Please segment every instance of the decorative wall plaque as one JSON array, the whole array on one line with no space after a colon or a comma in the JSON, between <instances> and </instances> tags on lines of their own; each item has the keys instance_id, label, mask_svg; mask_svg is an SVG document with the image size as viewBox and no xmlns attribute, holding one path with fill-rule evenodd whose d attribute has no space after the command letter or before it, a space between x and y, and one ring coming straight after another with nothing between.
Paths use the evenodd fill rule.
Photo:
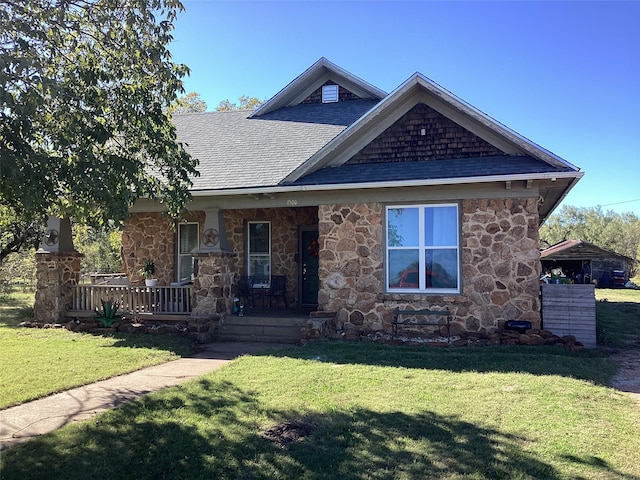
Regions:
<instances>
[{"instance_id":1,"label":"decorative wall plaque","mask_svg":"<svg viewBox=\"0 0 640 480\"><path fill-rule=\"evenodd\" d=\"M207 247L215 247L219 242L219 232L215 229L211 228L206 230L205 230L202 236L202 244Z\"/></svg>"}]
</instances>

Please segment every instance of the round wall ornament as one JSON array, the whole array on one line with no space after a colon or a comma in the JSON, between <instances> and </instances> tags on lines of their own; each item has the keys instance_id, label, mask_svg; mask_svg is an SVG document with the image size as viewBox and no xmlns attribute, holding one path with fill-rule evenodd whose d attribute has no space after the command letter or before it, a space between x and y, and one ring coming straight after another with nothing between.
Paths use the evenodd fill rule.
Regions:
<instances>
[{"instance_id":1,"label":"round wall ornament","mask_svg":"<svg viewBox=\"0 0 640 480\"><path fill-rule=\"evenodd\" d=\"M216 246L219 242L219 232L215 229L212 228L205 230L202 236L202 244L207 247L212 247Z\"/></svg>"},{"instance_id":2,"label":"round wall ornament","mask_svg":"<svg viewBox=\"0 0 640 480\"><path fill-rule=\"evenodd\" d=\"M50 229L45 232L44 239L44 243L48 246L52 246L57 244L59 240L59 232L54 229Z\"/></svg>"}]
</instances>

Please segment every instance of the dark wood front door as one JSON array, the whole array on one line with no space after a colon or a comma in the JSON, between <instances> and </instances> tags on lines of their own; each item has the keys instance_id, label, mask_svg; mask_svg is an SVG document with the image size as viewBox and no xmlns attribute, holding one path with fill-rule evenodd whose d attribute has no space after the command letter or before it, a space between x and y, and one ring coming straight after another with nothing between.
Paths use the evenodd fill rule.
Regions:
<instances>
[{"instance_id":1,"label":"dark wood front door","mask_svg":"<svg viewBox=\"0 0 640 480\"><path fill-rule=\"evenodd\" d=\"M319 251L317 226L301 226L300 231L300 292L301 304L304 306L317 305L318 301L319 278L318 274L319 260L318 255Z\"/></svg>"}]
</instances>

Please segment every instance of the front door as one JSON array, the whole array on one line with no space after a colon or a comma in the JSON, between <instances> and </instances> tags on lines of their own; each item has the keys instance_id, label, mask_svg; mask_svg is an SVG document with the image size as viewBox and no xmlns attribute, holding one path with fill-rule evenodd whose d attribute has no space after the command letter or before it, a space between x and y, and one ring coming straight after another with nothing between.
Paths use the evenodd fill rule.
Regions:
<instances>
[{"instance_id":1,"label":"front door","mask_svg":"<svg viewBox=\"0 0 640 480\"><path fill-rule=\"evenodd\" d=\"M299 248L300 252L300 290L301 305L306 306L317 305L318 301L319 277L318 278L319 258L318 230L316 226L301 226L300 231L300 244Z\"/></svg>"}]
</instances>

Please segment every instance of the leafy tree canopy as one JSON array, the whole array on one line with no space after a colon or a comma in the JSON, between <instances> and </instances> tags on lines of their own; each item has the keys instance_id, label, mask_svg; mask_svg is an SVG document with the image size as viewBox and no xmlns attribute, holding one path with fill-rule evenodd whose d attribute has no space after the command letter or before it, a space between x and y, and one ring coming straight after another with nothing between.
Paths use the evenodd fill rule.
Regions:
<instances>
[{"instance_id":1,"label":"leafy tree canopy","mask_svg":"<svg viewBox=\"0 0 640 480\"><path fill-rule=\"evenodd\" d=\"M191 92L179 97L168 107L167 111L170 115L175 114L194 113L205 112L207 108L207 105L205 101L201 99L200 94L195 92Z\"/></svg>"},{"instance_id":2,"label":"leafy tree canopy","mask_svg":"<svg viewBox=\"0 0 640 480\"><path fill-rule=\"evenodd\" d=\"M100 227L112 220L121 221L137 198L145 196L160 201L171 215L178 215L189 196L190 175L197 175L196 163L176 141L175 130L165 110L183 90L181 79L189 72L186 66L172 63L167 46L172 39L171 33L176 16L183 8L179 1L173 0L0 0L0 188L0 203L20 220L42 219L44 213L71 216L75 221Z\"/></svg>"},{"instance_id":3,"label":"leafy tree canopy","mask_svg":"<svg viewBox=\"0 0 640 480\"><path fill-rule=\"evenodd\" d=\"M255 109L261 106L265 102L255 97L249 97L244 95L238 98L238 104L230 102L228 99L222 100L216 108L216 111L223 111L244 110Z\"/></svg>"},{"instance_id":4,"label":"leafy tree canopy","mask_svg":"<svg viewBox=\"0 0 640 480\"><path fill-rule=\"evenodd\" d=\"M581 208L565 205L557 212L551 215L540 229L541 244L546 247L554 245L565 240L582 240L613 251L619 254L635 259L640 259L640 218L632 213L619 214L612 211L603 212L600 207L590 208Z\"/></svg>"}]
</instances>

